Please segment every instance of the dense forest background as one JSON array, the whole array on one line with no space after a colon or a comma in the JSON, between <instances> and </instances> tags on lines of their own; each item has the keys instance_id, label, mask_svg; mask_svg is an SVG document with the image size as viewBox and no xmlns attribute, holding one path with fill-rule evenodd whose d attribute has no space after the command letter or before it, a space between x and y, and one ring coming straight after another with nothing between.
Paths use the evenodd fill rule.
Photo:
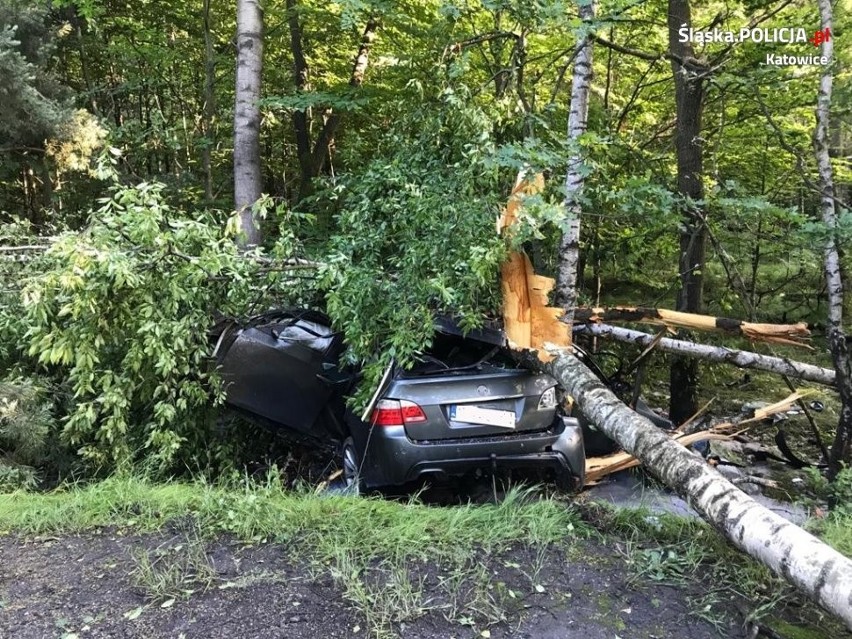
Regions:
<instances>
[{"instance_id":1,"label":"dense forest background","mask_svg":"<svg viewBox=\"0 0 852 639\"><path fill-rule=\"evenodd\" d=\"M683 279L680 257L686 224L701 241L698 306L688 309L758 321L826 323L823 251L828 231L821 218L817 167L811 145L821 65L767 65L767 54L818 55L813 42L676 42L669 19L673 5L685 10L695 31L800 28L811 38L822 27L817 6L804 0L682 2L609 0L594 5L556 0L262 2L262 31L253 32L262 63L258 120L240 120L235 5L201 0L62 0L51 2L0 0L0 242L4 245L0 307L0 366L7 370L4 441L17 477L46 454L67 456L65 467L104 471L144 457L162 468L206 468L228 452L206 444L215 428L208 407L220 391L207 367L207 327L218 314L245 317L276 304L321 304L345 331L353 354L376 372L390 355L406 362L429 340L432 311L451 310L473 326L498 307L497 272L508 247L493 233L495 220L519 170L546 174L547 189L525 201L522 230L515 237L541 274L557 274L562 230L567 227L563 188L570 157L580 157L579 172L584 178L578 285L581 304L626 303L675 308ZM838 212L837 241L846 272L850 267L852 142L849 6L835 5L831 149ZM244 252L233 240L241 229L233 169L254 126L257 132L260 198L248 197L257 225L257 245ZM594 51L586 133L566 136L577 44L589 38ZM702 155L692 193L679 184L677 136L688 125L697 132L688 140ZM678 75L672 61L692 74L691 124L677 108ZM14 432L12 413L28 403L44 411L40 429ZM295 257L323 262L317 273L281 267Z\"/></svg>"}]
</instances>

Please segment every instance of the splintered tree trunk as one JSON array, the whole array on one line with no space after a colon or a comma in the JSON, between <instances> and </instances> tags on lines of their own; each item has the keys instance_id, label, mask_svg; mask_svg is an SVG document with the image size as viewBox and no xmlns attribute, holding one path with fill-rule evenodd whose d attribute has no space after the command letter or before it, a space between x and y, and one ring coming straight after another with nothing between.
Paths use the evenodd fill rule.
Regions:
<instances>
[{"instance_id":1,"label":"splintered tree trunk","mask_svg":"<svg viewBox=\"0 0 852 639\"><path fill-rule=\"evenodd\" d=\"M580 197L584 181L582 168L583 160L578 140L586 131L591 83L593 72L593 45L590 37L584 35L576 47L572 81L572 88L568 127L568 138L574 145L574 154L569 159L565 185L565 215L567 224L560 242L560 251L556 290L556 303L563 308L570 323L577 300L577 276L579 257L580 223L581 210ZM593 0L578 0L579 15L585 27L589 27L594 17L594 9Z\"/></svg>"},{"instance_id":2,"label":"splintered tree trunk","mask_svg":"<svg viewBox=\"0 0 852 639\"><path fill-rule=\"evenodd\" d=\"M835 384L836 375L834 370L823 368L802 362L719 346L714 346L667 338L657 339L655 335L629 329L601 324L589 324L575 327L574 332L581 334L585 333L598 337L609 338L643 347L649 347L656 342L655 347L661 350L700 359L716 362L731 364L739 368L761 370L831 386Z\"/></svg>"},{"instance_id":3,"label":"splintered tree trunk","mask_svg":"<svg viewBox=\"0 0 852 639\"><path fill-rule=\"evenodd\" d=\"M837 385L842 404L836 434L829 454L829 478L833 479L840 470L842 461L849 459L852 442L852 361L847 340L843 330L843 286L837 242L837 217L832 169L829 152L829 117L832 93L833 75L832 66L825 66L820 81L816 113L816 125L813 137L813 144L820 179L822 219L829 231L829 236L824 247L824 267L827 286L828 306L827 339L837 374ZM823 31L827 29L831 37L823 41L821 55L833 61L832 7L830 0L818 0Z\"/></svg>"},{"instance_id":4,"label":"splintered tree trunk","mask_svg":"<svg viewBox=\"0 0 852 639\"><path fill-rule=\"evenodd\" d=\"M731 335L743 336L753 340L799 345L803 345L806 339L811 335L806 323L786 324L752 323L737 319L673 311L666 309L651 307L631 307L585 308L575 309L575 321L586 322L636 322L698 330L719 332Z\"/></svg>"},{"instance_id":5,"label":"splintered tree trunk","mask_svg":"<svg viewBox=\"0 0 852 639\"><path fill-rule=\"evenodd\" d=\"M704 196L702 183L703 153L701 135L704 88L699 67L692 64L694 53L691 42L679 42L678 32L683 26L691 27L691 13L689 0L668 0L668 28L676 101L676 122L675 147L677 159L677 191L683 199L680 238L680 253L679 262L680 288L677 298L676 311L699 313L702 309L702 296L706 233L700 212L695 209ZM685 358L676 358L672 363L670 373L670 417L674 423L680 424L694 414L697 407L698 365L696 361Z\"/></svg>"},{"instance_id":6,"label":"splintered tree trunk","mask_svg":"<svg viewBox=\"0 0 852 639\"><path fill-rule=\"evenodd\" d=\"M852 561L795 525L754 501L701 459L673 440L643 417L632 411L598 380L592 372L567 350L561 350L546 368L575 400L580 410L603 432L642 462L645 467L684 497L696 511L735 545L810 596L825 608L839 617L852 629Z\"/></svg>"},{"instance_id":7,"label":"splintered tree trunk","mask_svg":"<svg viewBox=\"0 0 852 639\"><path fill-rule=\"evenodd\" d=\"M253 216L252 205L261 197L261 171L259 138L261 118L259 104L261 86L263 43L263 15L259 0L237 0L237 50L236 89L234 123L234 181L235 207L240 217L241 243L244 247L258 246L261 240L260 231Z\"/></svg>"}]
</instances>

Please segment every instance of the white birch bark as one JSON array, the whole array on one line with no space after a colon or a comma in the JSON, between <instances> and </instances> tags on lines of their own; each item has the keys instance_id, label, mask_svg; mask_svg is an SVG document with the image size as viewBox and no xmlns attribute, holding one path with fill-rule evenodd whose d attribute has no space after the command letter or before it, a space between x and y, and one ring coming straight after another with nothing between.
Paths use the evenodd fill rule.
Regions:
<instances>
[{"instance_id":1,"label":"white birch bark","mask_svg":"<svg viewBox=\"0 0 852 639\"><path fill-rule=\"evenodd\" d=\"M824 267L828 299L827 339L837 374L837 385L841 400L841 409L836 433L829 457L829 478L833 478L839 471L843 460L849 458L852 441L852 360L843 327L843 305L844 295L840 259L836 240L837 218L833 174L829 150L829 119L833 85L834 41L831 0L818 0L822 31L830 36L822 41L821 55L830 61L824 69L820 79L816 113L816 125L813 136L813 143L821 190L821 208L823 221L828 230L828 236L824 248Z\"/></svg>"},{"instance_id":2,"label":"white birch bark","mask_svg":"<svg viewBox=\"0 0 852 639\"><path fill-rule=\"evenodd\" d=\"M852 561L807 532L754 501L697 456L676 442L646 419L632 411L598 380L590 370L568 351L560 349L555 360L545 367L575 400L580 410L606 435L617 442L654 474L684 497L697 512L736 546L765 565L840 618L852 629Z\"/></svg>"},{"instance_id":3,"label":"white birch bark","mask_svg":"<svg viewBox=\"0 0 852 639\"><path fill-rule=\"evenodd\" d=\"M580 197L585 179L582 171L583 157L577 144L580 136L586 132L591 84L593 73L593 40L586 34L577 44L573 69L571 99L568 123L568 140L575 145L575 153L569 158L565 186L565 198L564 205L567 224L561 238L556 290L557 303L564 308L569 322L573 320L573 314L577 299L577 274L579 258L580 223L581 209ZM578 0L579 15L585 26L589 26L594 18L594 7L593 0Z\"/></svg>"},{"instance_id":4,"label":"white birch bark","mask_svg":"<svg viewBox=\"0 0 852 639\"><path fill-rule=\"evenodd\" d=\"M837 223L834 195L833 172L830 160L829 147L829 118L833 80L833 74L828 67L821 76L818 95L816 117L816 126L813 137L814 148L820 180L821 192L821 209L823 221L830 230L835 230ZM842 314L843 288L841 278L840 263L835 238L831 235L824 248L824 262L825 274L828 287L828 320L831 327L840 327L842 323ZM818 0L822 21L822 29L832 28L831 6L830 0ZM829 60L833 59L833 39L822 42L821 55Z\"/></svg>"},{"instance_id":5,"label":"white birch bark","mask_svg":"<svg viewBox=\"0 0 852 639\"><path fill-rule=\"evenodd\" d=\"M240 219L241 245L248 247L260 244L260 232L253 215L251 207L260 198L262 185L259 138L261 116L258 102L260 98L263 50L263 15L259 0L237 0L237 56L234 124L234 185L235 207Z\"/></svg>"},{"instance_id":6,"label":"white birch bark","mask_svg":"<svg viewBox=\"0 0 852 639\"><path fill-rule=\"evenodd\" d=\"M778 357L765 355L752 352L702 344L663 337L657 344L656 348L666 351L706 360L731 364L739 368L760 370L789 376L830 386L835 384L835 371L809 364ZM574 327L575 334L583 333L647 347L654 342L656 336L643 332L602 324L589 324Z\"/></svg>"}]
</instances>

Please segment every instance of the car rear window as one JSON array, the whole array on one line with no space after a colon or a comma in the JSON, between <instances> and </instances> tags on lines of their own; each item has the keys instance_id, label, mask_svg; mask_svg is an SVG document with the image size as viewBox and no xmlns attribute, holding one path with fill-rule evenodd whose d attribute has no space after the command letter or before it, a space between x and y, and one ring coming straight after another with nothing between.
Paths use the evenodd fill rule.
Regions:
<instances>
[{"instance_id":1,"label":"car rear window","mask_svg":"<svg viewBox=\"0 0 852 639\"><path fill-rule=\"evenodd\" d=\"M479 367L498 368L516 368L515 364L504 348L480 341L441 333L436 333L432 346L420 356L420 360L409 370L402 373L403 377L409 377L447 373L463 373L475 370Z\"/></svg>"}]
</instances>

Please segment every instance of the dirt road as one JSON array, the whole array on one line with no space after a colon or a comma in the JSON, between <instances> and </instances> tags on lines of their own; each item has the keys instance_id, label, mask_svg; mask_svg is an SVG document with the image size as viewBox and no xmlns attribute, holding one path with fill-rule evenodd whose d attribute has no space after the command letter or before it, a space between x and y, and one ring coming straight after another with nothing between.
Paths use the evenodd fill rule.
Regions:
<instances>
[{"instance_id":1,"label":"dirt road","mask_svg":"<svg viewBox=\"0 0 852 639\"><path fill-rule=\"evenodd\" d=\"M162 549L178 547L168 533L128 537L109 530L86 535L32 538L0 537L0 637L20 639L145 638L365 638L378 635L425 639L473 638L588 639L653 639L676 638L705 639L742 636L735 607L719 628L695 616L707 591L698 584L675 588L632 578L612 549L590 540L573 541L570 547L550 548L544 553L524 547L496 556L473 558L470 576L448 575L427 563L407 565L407 596L389 597L395 589L367 589L367 598L350 589L332 570L306 564L283 545L263 544L252 547L223 538L204 543L203 553L212 569L212 581L205 590L189 575L183 575L195 591L185 596L150 599L152 582L140 585L140 557L169 557ZM394 617L401 605L411 608Z\"/></svg>"}]
</instances>

